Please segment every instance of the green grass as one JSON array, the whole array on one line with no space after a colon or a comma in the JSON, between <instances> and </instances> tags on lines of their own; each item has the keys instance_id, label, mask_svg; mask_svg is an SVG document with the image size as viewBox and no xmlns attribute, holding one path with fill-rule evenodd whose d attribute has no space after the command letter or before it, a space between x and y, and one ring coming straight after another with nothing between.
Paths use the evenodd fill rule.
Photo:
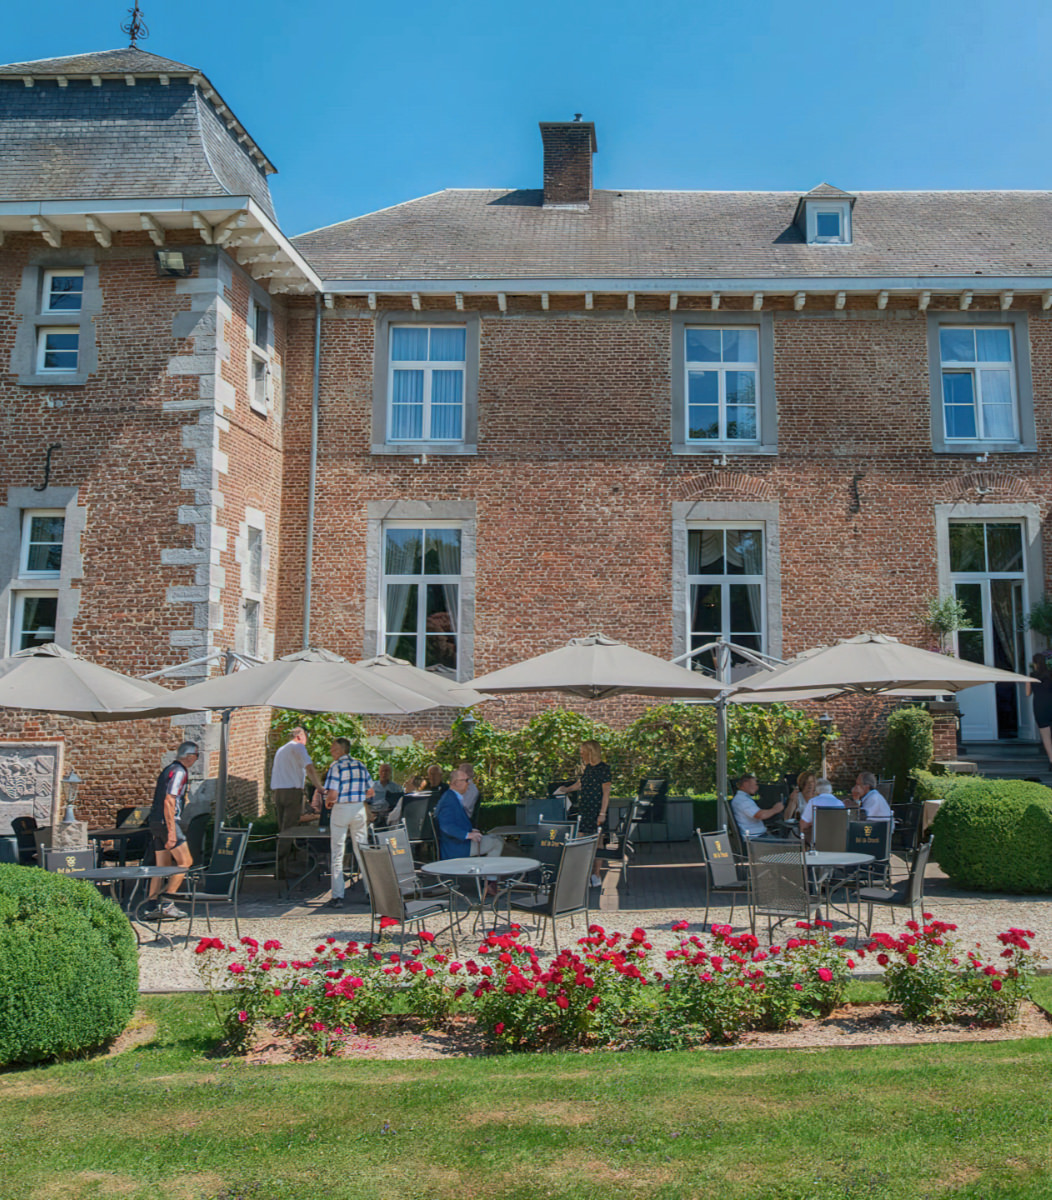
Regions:
<instances>
[{"instance_id":1,"label":"green grass","mask_svg":"<svg viewBox=\"0 0 1052 1200\"><path fill-rule=\"evenodd\" d=\"M143 997L142 1010L158 1027L153 1039L121 1055L0 1074L0 1197L150 1197L238 1200L490 1200L725 1197L756 1200L900 1200L912 1197L982 1200L1052 1197L1052 1040L799 1052L539 1054L432 1062L327 1062L263 1068L206 1057L217 1031L205 997ZM852 991L859 1001L880 998L881 985L867 984ZM1052 980L1042 979L1040 999L1052 1002Z\"/></svg>"}]
</instances>

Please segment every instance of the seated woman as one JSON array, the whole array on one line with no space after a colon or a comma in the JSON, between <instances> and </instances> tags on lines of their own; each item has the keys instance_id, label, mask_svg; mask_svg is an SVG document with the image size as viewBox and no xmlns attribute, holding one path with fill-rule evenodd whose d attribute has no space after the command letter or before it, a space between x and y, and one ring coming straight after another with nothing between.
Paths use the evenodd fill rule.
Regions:
<instances>
[{"instance_id":1,"label":"seated woman","mask_svg":"<svg viewBox=\"0 0 1052 1200\"><path fill-rule=\"evenodd\" d=\"M804 770L798 776L796 785L790 793L787 805L783 815L786 820L798 816L805 806L817 793L817 777L814 771Z\"/></svg>"}]
</instances>

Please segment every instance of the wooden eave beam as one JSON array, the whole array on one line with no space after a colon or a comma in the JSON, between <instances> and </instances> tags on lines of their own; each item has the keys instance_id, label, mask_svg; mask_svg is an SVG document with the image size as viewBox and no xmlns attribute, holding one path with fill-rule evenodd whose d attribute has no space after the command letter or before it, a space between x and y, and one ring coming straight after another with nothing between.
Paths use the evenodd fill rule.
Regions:
<instances>
[{"instance_id":1,"label":"wooden eave beam","mask_svg":"<svg viewBox=\"0 0 1052 1200\"><path fill-rule=\"evenodd\" d=\"M33 216L30 220L34 231L41 234L46 242L54 248L60 248L62 244L62 230L44 217L40 216Z\"/></svg>"},{"instance_id":2,"label":"wooden eave beam","mask_svg":"<svg viewBox=\"0 0 1052 1200\"><path fill-rule=\"evenodd\" d=\"M112 247L112 231L97 215L89 214L85 216L86 229L92 232L100 246L107 249Z\"/></svg>"}]
</instances>

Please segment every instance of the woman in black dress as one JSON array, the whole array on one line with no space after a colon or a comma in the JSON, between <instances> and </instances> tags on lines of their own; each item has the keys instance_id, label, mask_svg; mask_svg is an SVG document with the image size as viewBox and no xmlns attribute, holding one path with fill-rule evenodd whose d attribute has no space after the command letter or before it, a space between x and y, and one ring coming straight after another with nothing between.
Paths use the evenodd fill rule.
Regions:
<instances>
[{"instance_id":1,"label":"woman in black dress","mask_svg":"<svg viewBox=\"0 0 1052 1200\"><path fill-rule=\"evenodd\" d=\"M1038 682L1026 684L1026 693L1032 697L1033 714L1046 755L1052 765L1052 674L1045 654L1038 654L1033 657L1030 673Z\"/></svg>"},{"instance_id":2,"label":"woman in black dress","mask_svg":"<svg viewBox=\"0 0 1052 1200\"><path fill-rule=\"evenodd\" d=\"M596 833L600 825L605 821L610 800L611 772L608 764L602 761L602 751L598 742L590 740L583 743L580 751L583 768L581 776L574 784L558 789L557 795L580 791L580 797L577 808L580 817L579 832L580 836L590 836ZM595 865L593 861L591 886L599 886L601 881L595 872Z\"/></svg>"}]
</instances>

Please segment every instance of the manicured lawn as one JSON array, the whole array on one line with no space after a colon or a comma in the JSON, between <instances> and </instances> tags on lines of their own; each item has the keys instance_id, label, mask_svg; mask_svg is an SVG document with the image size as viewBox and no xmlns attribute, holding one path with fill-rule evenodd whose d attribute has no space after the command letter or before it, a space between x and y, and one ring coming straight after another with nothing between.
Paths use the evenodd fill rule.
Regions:
<instances>
[{"instance_id":1,"label":"manicured lawn","mask_svg":"<svg viewBox=\"0 0 1052 1200\"><path fill-rule=\"evenodd\" d=\"M0 1074L0 1197L164 1197L234 1200L459 1200L463 1197L507 1198L734 1197L779 1200L901 1200L912 1196L1000 1200L1052 1196L1052 1040L809 1052L644 1053L523 1055L440 1062L323 1062L298 1066L253 1067L205 1058L216 1032L204 997L144 997L143 1011L159 1028L155 1040L115 1057ZM1041 1000L1052 1001L1052 980L1042 979ZM879 987L865 984L856 998L873 999Z\"/></svg>"}]
</instances>

